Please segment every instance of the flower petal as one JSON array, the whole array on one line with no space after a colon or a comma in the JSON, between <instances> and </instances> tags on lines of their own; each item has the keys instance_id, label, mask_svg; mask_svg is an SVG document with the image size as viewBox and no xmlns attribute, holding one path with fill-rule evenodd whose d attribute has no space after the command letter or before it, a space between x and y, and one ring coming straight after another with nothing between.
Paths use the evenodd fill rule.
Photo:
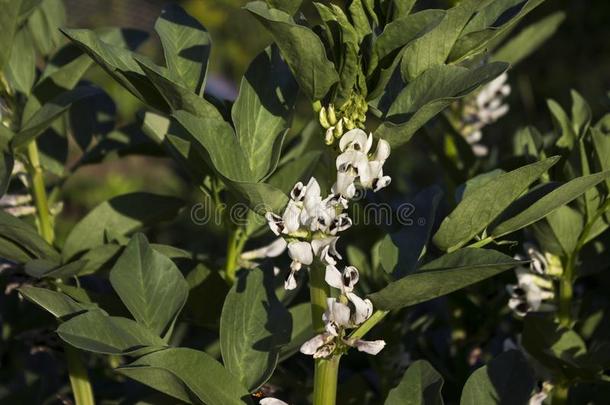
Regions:
<instances>
[{"instance_id":1,"label":"flower petal","mask_svg":"<svg viewBox=\"0 0 610 405\"><path fill-rule=\"evenodd\" d=\"M367 341L363 340L356 340L353 345L358 351L367 353L372 355L376 355L385 347L386 343L384 340Z\"/></svg>"},{"instance_id":2,"label":"flower petal","mask_svg":"<svg viewBox=\"0 0 610 405\"><path fill-rule=\"evenodd\" d=\"M296 276L295 278L296 270L290 270L289 274L284 283L284 286L285 290L292 290L296 289L297 285Z\"/></svg>"},{"instance_id":3,"label":"flower petal","mask_svg":"<svg viewBox=\"0 0 610 405\"><path fill-rule=\"evenodd\" d=\"M313 261L313 252L311 246L308 242L299 241L297 242L292 242L288 244L288 252L291 259L296 262L306 265L310 265Z\"/></svg>"},{"instance_id":4,"label":"flower petal","mask_svg":"<svg viewBox=\"0 0 610 405\"><path fill-rule=\"evenodd\" d=\"M383 162L389 158L391 150L390 144L385 140L383 139L380 139L377 144L377 148L371 160Z\"/></svg>"},{"instance_id":5,"label":"flower petal","mask_svg":"<svg viewBox=\"0 0 610 405\"><path fill-rule=\"evenodd\" d=\"M373 309L372 302L368 299L363 299L351 292L347 293L347 297L354 307L354 311L352 314L352 321L355 325L359 325L368 319L372 315Z\"/></svg>"},{"instance_id":6,"label":"flower petal","mask_svg":"<svg viewBox=\"0 0 610 405\"><path fill-rule=\"evenodd\" d=\"M342 135L340 139L339 147L342 153L346 150L351 149L361 151L365 151L367 143L367 134L362 129L356 128L349 131Z\"/></svg>"},{"instance_id":7,"label":"flower petal","mask_svg":"<svg viewBox=\"0 0 610 405\"><path fill-rule=\"evenodd\" d=\"M342 275L340 271L333 265L326 265L325 279L326 283L335 288L341 290L343 286L342 279Z\"/></svg>"}]
</instances>

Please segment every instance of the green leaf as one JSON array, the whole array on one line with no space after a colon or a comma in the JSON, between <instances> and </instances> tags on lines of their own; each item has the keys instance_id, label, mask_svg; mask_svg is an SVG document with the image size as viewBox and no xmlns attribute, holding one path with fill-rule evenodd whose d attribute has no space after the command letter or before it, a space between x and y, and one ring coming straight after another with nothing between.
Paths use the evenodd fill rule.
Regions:
<instances>
[{"instance_id":1,"label":"green leaf","mask_svg":"<svg viewBox=\"0 0 610 405\"><path fill-rule=\"evenodd\" d=\"M73 103L85 98L98 94L101 91L97 88L89 86L80 86L74 89L64 92L43 105L22 127L20 131L13 137L12 142L13 148L24 147L47 129L51 125L55 119L68 110Z\"/></svg>"},{"instance_id":2,"label":"green leaf","mask_svg":"<svg viewBox=\"0 0 610 405\"><path fill-rule=\"evenodd\" d=\"M406 50L403 56L401 64L401 71L403 79L407 82L411 81L430 68L444 64L450 53L463 28L479 6L480 0L462 0L455 6L448 10L444 18L436 27L426 34L412 42Z\"/></svg>"},{"instance_id":3,"label":"green leaf","mask_svg":"<svg viewBox=\"0 0 610 405\"><path fill-rule=\"evenodd\" d=\"M547 220L555 236L562 247L564 252L568 255L573 253L576 247L584 225L584 219L580 212L565 205L553 211L547 216Z\"/></svg>"},{"instance_id":4,"label":"green leaf","mask_svg":"<svg viewBox=\"0 0 610 405\"><path fill-rule=\"evenodd\" d=\"M211 40L207 31L197 20L189 15L179 5L170 5L164 9L155 24L155 28L161 39L164 55L171 78L200 96L203 94L209 57L211 49Z\"/></svg>"},{"instance_id":5,"label":"green leaf","mask_svg":"<svg viewBox=\"0 0 610 405\"><path fill-rule=\"evenodd\" d=\"M81 29L62 29L62 31L68 38L79 46L85 52L98 64L107 71L110 76L135 96L151 106L161 111L168 111L167 104L157 90L150 82L134 58L134 54L130 51L119 46L105 42L104 39L91 30Z\"/></svg>"},{"instance_id":6,"label":"green leaf","mask_svg":"<svg viewBox=\"0 0 610 405\"><path fill-rule=\"evenodd\" d=\"M62 0L42 0L38 6L29 17L27 23L27 27L39 52L43 55L49 55L60 45L62 38L59 28L65 26L67 18L65 8Z\"/></svg>"},{"instance_id":7,"label":"green leaf","mask_svg":"<svg viewBox=\"0 0 610 405\"><path fill-rule=\"evenodd\" d=\"M126 236L148 225L173 218L184 203L182 200L172 197L142 192L136 192L115 197L97 206L75 225L67 237L62 254L64 261L68 260L80 253L100 245L104 244L106 231L110 230L117 234Z\"/></svg>"},{"instance_id":8,"label":"green leaf","mask_svg":"<svg viewBox=\"0 0 610 405\"><path fill-rule=\"evenodd\" d=\"M86 264L86 262L79 260L65 264L59 265L55 262L43 259L36 259L25 264L25 272L29 275L36 278L41 279L45 277L51 277L55 279L63 279L72 277L80 274L80 272Z\"/></svg>"},{"instance_id":9,"label":"green leaf","mask_svg":"<svg viewBox=\"0 0 610 405\"><path fill-rule=\"evenodd\" d=\"M92 308L92 305L87 305L77 302L68 296L60 292L53 291L45 288L41 288L30 286L24 286L19 288L19 292L28 300L36 304L50 313L57 318L62 318L86 311Z\"/></svg>"},{"instance_id":10,"label":"green leaf","mask_svg":"<svg viewBox=\"0 0 610 405\"><path fill-rule=\"evenodd\" d=\"M307 302L292 306L289 310L292 321L292 328L290 340L287 344L282 346L280 351L279 362L283 361L299 351L301 345L314 336L312 325L311 305Z\"/></svg>"},{"instance_id":11,"label":"green leaf","mask_svg":"<svg viewBox=\"0 0 610 405\"><path fill-rule=\"evenodd\" d=\"M490 235L494 238L498 238L525 227L543 218L558 208L572 201L594 186L606 179L610 178L610 171L606 171L587 176L576 178L556 188L532 203L528 207L518 214L508 219L491 229Z\"/></svg>"},{"instance_id":12,"label":"green leaf","mask_svg":"<svg viewBox=\"0 0 610 405\"><path fill-rule=\"evenodd\" d=\"M558 161L557 156L542 161L524 166L496 177L467 195L441 224L439 229L433 238L435 244L442 250L451 251L461 247L482 231L528 188L537 179Z\"/></svg>"},{"instance_id":13,"label":"green leaf","mask_svg":"<svg viewBox=\"0 0 610 405\"><path fill-rule=\"evenodd\" d=\"M378 137L385 139L394 147L400 146L408 141L414 133L433 117L439 113L456 100L465 96L481 86L491 81L505 71L509 65L497 62L477 68L470 69L454 66L438 66L428 70L406 86L391 104L386 115L386 121L381 124L375 132Z\"/></svg>"},{"instance_id":14,"label":"green leaf","mask_svg":"<svg viewBox=\"0 0 610 405\"><path fill-rule=\"evenodd\" d=\"M394 278L400 278L414 271L417 265L418 261L428 242L435 218L436 209L442 196L442 191L437 187L431 187L424 190L417 195L410 206L409 210L402 213L409 216L404 218L403 227L397 231L387 235L380 246L381 264L385 271L393 274Z\"/></svg>"},{"instance_id":15,"label":"green leaf","mask_svg":"<svg viewBox=\"0 0 610 405\"><path fill-rule=\"evenodd\" d=\"M391 5L387 7L392 7L392 20L396 20L398 18L408 15L411 11L417 0L391 0Z\"/></svg>"},{"instance_id":16,"label":"green leaf","mask_svg":"<svg viewBox=\"0 0 610 405\"><path fill-rule=\"evenodd\" d=\"M468 379L463 389L460 405L503 404L528 404L536 382L527 360L521 352L516 350L510 350L503 353L484 366L476 370Z\"/></svg>"},{"instance_id":17,"label":"green leaf","mask_svg":"<svg viewBox=\"0 0 610 405\"><path fill-rule=\"evenodd\" d=\"M15 247L19 247L21 250L32 258L46 259L55 262L59 262L59 255L57 251L41 237L33 227L21 220L1 210L0 211L0 235L5 239L13 243L5 245L10 251L14 251ZM11 258L11 256L5 256L5 252L0 249L1 257Z\"/></svg>"},{"instance_id":18,"label":"green leaf","mask_svg":"<svg viewBox=\"0 0 610 405\"><path fill-rule=\"evenodd\" d=\"M257 269L249 271L235 284L226 297L222 312L220 324L220 344L224 365L243 385L253 391L259 387L271 377L278 360L280 346L288 342L290 338L291 328L289 315L270 289L266 287L263 271Z\"/></svg>"},{"instance_id":19,"label":"green leaf","mask_svg":"<svg viewBox=\"0 0 610 405\"><path fill-rule=\"evenodd\" d=\"M600 130L596 128L591 128L590 132L592 141L594 148L597 162L602 171L606 171L610 170L610 134L605 134ZM610 191L610 179L606 179L606 188Z\"/></svg>"},{"instance_id":20,"label":"green leaf","mask_svg":"<svg viewBox=\"0 0 610 405\"><path fill-rule=\"evenodd\" d=\"M299 9L302 3L302 0L266 0L270 7L283 11L290 15L294 15Z\"/></svg>"},{"instance_id":21,"label":"green leaf","mask_svg":"<svg viewBox=\"0 0 610 405\"><path fill-rule=\"evenodd\" d=\"M393 62L393 55L396 51L425 34L436 27L442 21L446 14L445 10L437 10L431 9L408 15L405 15L388 23L373 45L373 59L369 68L369 72L372 72L376 66L378 61L384 66L390 66L389 60L383 61L388 55Z\"/></svg>"},{"instance_id":22,"label":"green leaf","mask_svg":"<svg viewBox=\"0 0 610 405\"><path fill-rule=\"evenodd\" d=\"M0 25L2 28L2 32L0 36L0 70L3 70L4 65L9 61L14 42L14 38L18 27L18 18L20 11L22 0L0 0L0 10L3 10L0 14Z\"/></svg>"},{"instance_id":23,"label":"green leaf","mask_svg":"<svg viewBox=\"0 0 610 405\"><path fill-rule=\"evenodd\" d=\"M324 46L319 38L313 31L306 27L295 23L291 16L280 10L270 8L262 1L249 2L245 7L269 32L280 49L301 89L310 100L315 101L323 98L334 83L340 80L333 64L326 56Z\"/></svg>"},{"instance_id":24,"label":"green leaf","mask_svg":"<svg viewBox=\"0 0 610 405\"><path fill-rule=\"evenodd\" d=\"M389 284L381 290L369 296L376 309L391 310L414 305L426 301L445 295L498 274L522 263L508 256L493 250L470 248L464 248L441 257L428 263L415 272Z\"/></svg>"},{"instance_id":25,"label":"green leaf","mask_svg":"<svg viewBox=\"0 0 610 405\"><path fill-rule=\"evenodd\" d=\"M500 48L493 53L491 61L504 61L509 63L514 66L515 65L530 55L552 36L553 36L559 27L565 19L566 15L564 12L558 11L528 26L521 31Z\"/></svg>"},{"instance_id":26,"label":"green leaf","mask_svg":"<svg viewBox=\"0 0 610 405\"><path fill-rule=\"evenodd\" d=\"M595 378L600 369L599 365L591 361L585 342L575 331L559 325L551 319L534 314L529 314L524 321L522 340L523 347L545 367L562 377L570 380L575 379L591 380Z\"/></svg>"},{"instance_id":27,"label":"green leaf","mask_svg":"<svg viewBox=\"0 0 610 405\"><path fill-rule=\"evenodd\" d=\"M193 395L200 401L209 405L228 405L253 404L246 389L221 364L205 353L197 350L186 348L169 348L143 356L131 364L116 369L121 373L133 379L183 401L187 403L195 403Z\"/></svg>"},{"instance_id":28,"label":"green leaf","mask_svg":"<svg viewBox=\"0 0 610 405\"><path fill-rule=\"evenodd\" d=\"M6 77L7 81L11 84L13 88L27 96L30 94L36 75L36 58L35 51L28 34L25 29L20 29L14 37L14 46L16 51L11 53L11 56L5 69Z\"/></svg>"},{"instance_id":29,"label":"green leaf","mask_svg":"<svg viewBox=\"0 0 610 405\"><path fill-rule=\"evenodd\" d=\"M562 136L555 142L558 147L571 150L574 146L577 139L577 135L574 131L574 128L570 119L567 114L559 104L553 100L547 100L547 104L552 116L554 125L557 131Z\"/></svg>"},{"instance_id":30,"label":"green leaf","mask_svg":"<svg viewBox=\"0 0 610 405\"><path fill-rule=\"evenodd\" d=\"M232 113L233 122L239 143L244 153L251 171L257 179L261 179L274 170L277 165L284 137L289 128L289 117L295 102L298 88L291 75L287 65L282 61L277 47L269 47L255 58L251 64L241 82L239 95L233 106Z\"/></svg>"},{"instance_id":31,"label":"green leaf","mask_svg":"<svg viewBox=\"0 0 610 405\"><path fill-rule=\"evenodd\" d=\"M541 4L545 0L527 0L517 13L500 26L496 26L497 20L506 9L520 2L520 0L495 1L478 13L468 24L453 47L448 58L451 63L458 63L466 59L484 51L490 47L491 43L506 34L524 17L530 12Z\"/></svg>"},{"instance_id":32,"label":"green leaf","mask_svg":"<svg viewBox=\"0 0 610 405\"><path fill-rule=\"evenodd\" d=\"M57 332L62 339L73 346L80 349L98 353L122 355L136 355L149 350L162 348L165 344L162 339L149 330L132 320L127 318L109 316L94 310L74 317L63 323L58 327Z\"/></svg>"},{"instance_id":33,"label":"green leaf","mask_svg":"<svg viewBox=\"0 0 610 405\"><path fill-rule=\"evenodd\" d=\"M185 111L176 111L173 116L190 134L195 141L204 148L207 153L206 159L209 165L214 169L223 177L236 182L257 180L252 173L248 165L248 161L234 132L230 125L224 121L195 116Z\"/></svg>"},{"instance_id":34,"label":"green leaf","mask_svg":"<svg viewBox=\"0 0 610 405\"><path fill-rule=\"evenodd\" d=\"M227 185L248 205L250 209L259 214L262 215L269 211L278 212L288 204L288 198L286 194L272 185L265 183L237 182L232 182Z\"/></svg>"},{"instance_id":35,"label":"green leaf","mask_svg":"<svg viewBox=\"0 0 610 405\"><path fill-rule=\"evenodd\" d=\"M134 58L154 86L161 95L172 111L184 110L198 117L213 119L222 122L225 120L215 106L189 89L171 80L166 69L155 65L146 58L135 56Z\"/></svg>"},{"instance_id":36,"label":"green leaf","mask_svg":"<svg viewBox=\"0 0 610 405\"><path fill-rule=\"evenodd\" d=\"M584 98L575 90L571 90L570 94L572 99L572 120L574 133L576 133L580 139L587 132L592 119L592 112L590 107Z\"/></svg>"},{"instance_id":37,"label":"green leaf","mask_svg":"<svg viewBox=\"0 0 610 405\"><path fill-rule=\"evenodd\" d=\"M403 376L399 384L390 391L384 405L442 405L443 401L441 391L444 381L442 377L433 367L430 363L425 360L417 360L411 364Z\"/></svg>"},{"instance_id":38,"label":"green leaf","mask_svg":"<svg viewBox=\"0 0 610 405\"><path fill-rule=\"evenodd\" d=\"M172 325L186 302L188 294L188 286L181 272L171 260L162 254L157 252L150 247L146 238L143 234L136 234L131 240L115 264L110 273L110 282L117 293L136 321L158 335L164 335Z\"/></svg>"},{"instance_id":39,"label":"green leaf","mask_svg":"<svg viewBox=\"0 0 610 405\"><path fill-rule=\"evenodd\" d=\"M480 174L468 180L463 184L458 187L456 191L456 201L459 202L470 195L470 194L506 172L501 169L494 169L492 171Z\"/></svg>"}]
</instances>

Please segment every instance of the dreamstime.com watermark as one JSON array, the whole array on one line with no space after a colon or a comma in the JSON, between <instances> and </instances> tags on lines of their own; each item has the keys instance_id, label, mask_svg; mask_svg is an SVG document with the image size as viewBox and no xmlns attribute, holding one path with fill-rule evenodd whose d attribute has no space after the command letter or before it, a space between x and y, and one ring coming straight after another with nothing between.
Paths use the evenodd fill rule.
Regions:
<instances>
[{"instance_id":1,"label":"dreamstime.com watermark","mask_svg":"<svg viewBox=\"0 0 610 405\"><path fill-rule=\"evenodd\" d=\"M210 202L202 202L193 205L190 211L191 221L196 225L222 225L227 219L233 224L240 227L244 227L248 225L265 225L264 213L272 209L263 203L250 208L246 203L239 203L229 206L225 204L216 205ZM387 226L426 226L427 218L416 215L416 207L412 204L407 202L394 206L384 203L369 202L365 204L356 204L350 207L349 213L354 226L364 225Z\"/></svg>"}]
</instances>

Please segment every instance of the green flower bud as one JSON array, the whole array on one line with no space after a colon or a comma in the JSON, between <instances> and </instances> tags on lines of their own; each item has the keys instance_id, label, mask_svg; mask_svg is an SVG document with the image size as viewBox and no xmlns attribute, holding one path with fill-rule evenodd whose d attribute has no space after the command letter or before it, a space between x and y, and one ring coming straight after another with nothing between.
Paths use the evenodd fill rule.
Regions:
<instances>
[{"instance_id":1,"label":"green flower bud","mask_svg":"<svg viewBox=\"0 0 610 405\"><path fill-rule=\"evenodd\" d=\"M343 123L344 119L340 119L335 127L334 134L335 138L340 138L343 134L344 129L343 128Z\"/></svg>"},{"instance_id":2,"label":"green flower bud","mask_svg":"<svg viewBox=\"0 0 610 405\"><path fill-rule=\"evenodd\" d=\"M328 108L327 115L328 122L329 122L331 126L335 125L337 123L337 119L334 106L333 104L330 104Z\"/></svg>"},{"instance_id":3,"label":"green flower bud","mask_svg":"<svg viewBox=\"0 0 610 405\"><path fill-rule=\"evenodd\" d=\"M322 107L319 112L319 120L320 124L323 128L327 129L331 127L331 125L328 120L327 115L326 108L324 107Z\"/></svg>"}]
</instances>

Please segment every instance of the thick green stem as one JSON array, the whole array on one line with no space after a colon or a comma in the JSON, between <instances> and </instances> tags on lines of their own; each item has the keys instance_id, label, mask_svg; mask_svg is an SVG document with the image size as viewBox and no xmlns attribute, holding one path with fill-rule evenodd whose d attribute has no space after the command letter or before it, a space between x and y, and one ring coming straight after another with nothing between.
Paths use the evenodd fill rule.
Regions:
<instances>
[{"instance_id":1,"label":"thick green stem","mask_svg":"<svg viewBox=\"0 0 610 405\"><path fill-rule=\"evenodd\" d=\"M38 149L34 140L27 146L27 154L29 162L28 168L31 184L31 192L36 208L38 221L39 233L49 244L53 244L55 235L45 187L42 168L40 164ZM88 376L87 370L83 364L78 350L65 343L64 348L66 356L67 366L72 389L76 405L94 405L95 403L92 388Z\"/></svg>"},{"instance_id":2,"label":"thick green stem","mask_svg":"<svg viewBox=\"0 0 610 405\"><path fill-rule=\"evenodd\" d=\"M337 382L340 356L334 356L329 359L315 359L314 382L314 396L313 405L334 405L336 398ZM327 307L327 299L330 294L330 288L325 281L325 266L317 260L310 268L309 276L311 308L312 316L312 325L315 333L320 333L324 332L324 323L322 317Z\"/></svg>"},{"instance_id":3,"label":"thick green stem","mask_svg":"<svg viewBox=\"0 0 610 405\"><path fill-rule=\"evenodd\" d=\"M92 388L89 380L87 371L83 364L78 350L65 343L64 347L69 374L70 381L76 405L95 405Z\"/></svg>"},{"instance_id":4,"label":"thick green stem","mask_svg":"<svg viewBox=\"0 0 610 405\"><path fill-rule=\"evenodd\" d=\"M40 163L38 149L34 140L27 146L27 152L29 163L28 168L31 184L31 192L36 208L38 221L39 231L42 237L49 243L53 243L54 239L54 230L50 213L44 181L42 169Z\"/></svg>"},{"instance_id":5,"label":"thick green stem","mask_svg":"<svg viewBox=\"0 0 610 405\"><path fill-rule=\"evenodd\" d=\"M238 268L238 259L242 252L244 247L247 240L244 236L241 228L236 228L231 234L228 240L227 245L227 254L225 268L225 273L227 282L231 285L233 285L235 281L236 277L236 273Z\"/></svg>"},{"instance_id":6,"label":"thick green stem","mask_svg":"<svg viewBox=\"0 0 610 405\"><path fill-rule=\"evenodd\" d=\"M322 317L327 307L327 299L330 295L330 287L325 281L325 266L317 261L310 266L309 278L312 320L314 332L320 333L324 331L324 323Z\"/></svg>"},{"instance_id":7,"label":"thick green stem","mask_svg":"<svg viewBox=\"0 0 610 405\"><path fill-rule=\"evenodd\" d=\"M341 356L336 355L328 359L316 359L315 364L314 387L314 394L313 405L335 405L336 401L337 386L339 365Z\"/></svg>"}]
</instances>

